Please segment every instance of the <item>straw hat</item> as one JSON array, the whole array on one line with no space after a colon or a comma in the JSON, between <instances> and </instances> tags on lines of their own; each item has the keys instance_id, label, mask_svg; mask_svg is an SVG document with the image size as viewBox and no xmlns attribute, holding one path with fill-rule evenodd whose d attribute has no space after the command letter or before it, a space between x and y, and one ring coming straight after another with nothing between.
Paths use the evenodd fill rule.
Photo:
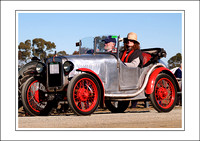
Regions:
<instances>
[{"instance_id":1,"label":"straw hat","mask_svg":"<svg viewBox=\"0 0 200 141\"><path fill-rule=\"evenodd\" d=\"M127 39L129 40L133 40L139 43L137 40L137 34L132 32L130 32L129 34L128 32Z\"/></svg>"}]
</instances>

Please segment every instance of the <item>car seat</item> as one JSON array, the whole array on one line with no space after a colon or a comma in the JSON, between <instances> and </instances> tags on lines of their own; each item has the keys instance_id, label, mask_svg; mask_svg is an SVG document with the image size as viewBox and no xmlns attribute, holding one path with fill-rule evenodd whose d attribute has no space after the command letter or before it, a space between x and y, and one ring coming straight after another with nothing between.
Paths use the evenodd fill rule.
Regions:
<instances>
[{"instance_id":1,"label":"car seat","mask_svg":"<svg viewBox=\"0 0 200 141\"><path fill-rule=\"evenodd\" d=\"M151 60L152 57L151 54L145 52L142 52L142 56L143 56L143 67L147 66L149 63L148 62ZM148 63L148 64L147 63Z\"/></svg>"},{"instance_id":2,"label":"car seat","mask_svg":"<svg viewBox=\"0 0 200 141\"><path fill-rule=\"evenodd\" d=\"M163 57L166 57L166 51L162 48L150 48L146 49L141 49L143 58L143 67L145 67L149 65L149 64L156 63Z\"/></svg>"}]
</instances>

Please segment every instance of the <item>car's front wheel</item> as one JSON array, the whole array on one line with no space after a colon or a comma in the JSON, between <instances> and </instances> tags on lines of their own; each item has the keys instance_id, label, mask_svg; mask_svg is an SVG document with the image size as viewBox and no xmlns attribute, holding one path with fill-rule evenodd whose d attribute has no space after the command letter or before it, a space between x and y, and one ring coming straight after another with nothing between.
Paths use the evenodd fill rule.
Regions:
<instances>
[{"instance_id":1,"label":"car's front wheel","mask_svg":"<svg viewBox=\"0 0 200 141\"><path fill-rule=\"evenodd\" d=\"M93 113L96 109L97 108L100 101L100 97L101 91L98 81L91 75L87 73L83 73L73 77L73 78L70 82L69 87L68 85L67 97L69 104L70 108L72 109L75 114L80 115L89 115Z\"/></svg>"},{"instance_id":2,"label":"car's front wheel","mask_svg":"<svg viewBox=\"0 0 200 141\"><path fill-rule=\"evenodd\" d=\"M28 112L29 115L35 116L44 115L48 115L52 108L52 103L48 102L46 98L45 97L45 91L46 93L45 87L43 82L34 78L35 77L30 77L24 84L23 88L22 89L22 102L26 112Z\"/></svg>"},{"instance_id":3,"label":"car's front wheel","mask_svg":"<svg viewBox=\"0 0 200 141\"><path fill-rule=\"evenodd\" d=\"M113 113L122 113L128 108L130 101L117 101L105 100L105 104L108 109Z\"/></svg>"},{"instance_id":4,"label":"car's front wheel","mask_svg":"<svg viewBox=\"0 0 200 141\"><path fill-rule=\"evenodd\" d=\"M174 107L176 103L177 95L177 89L174 81L169 75L165 74L159 74L156 79L154 89L154 91L151 95L150 93L150 97L153 107L159 112L167 112L171 111Z\"/></svg>"}]
</instances>

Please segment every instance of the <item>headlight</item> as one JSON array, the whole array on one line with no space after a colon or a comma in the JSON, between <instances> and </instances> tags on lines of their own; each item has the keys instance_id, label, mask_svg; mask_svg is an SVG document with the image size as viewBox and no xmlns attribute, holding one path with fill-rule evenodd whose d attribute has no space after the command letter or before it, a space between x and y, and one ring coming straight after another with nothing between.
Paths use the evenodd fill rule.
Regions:
<instances>
[{"instance_id":1,"label":"headlight","mask_svg":"<svg viewBox=\"0 0 200 141\"><path fill-rule=\"evenodd\" d=\"M36 67L36 69L37 73L41 73L43 70L44 66L40 63L38 63Z\"/></svg>"},{"instance_id":2,"label":"headlight","mask_svg":"<svg viewBox=\"0 0 200 141\"><path fill-rule=\"evenodd\" d=\"M63 66L63 68L66 74L67 73L68 73L73 70L74 66L72 62L68 61L66 61Z\"/></svg>"}]
</instances>

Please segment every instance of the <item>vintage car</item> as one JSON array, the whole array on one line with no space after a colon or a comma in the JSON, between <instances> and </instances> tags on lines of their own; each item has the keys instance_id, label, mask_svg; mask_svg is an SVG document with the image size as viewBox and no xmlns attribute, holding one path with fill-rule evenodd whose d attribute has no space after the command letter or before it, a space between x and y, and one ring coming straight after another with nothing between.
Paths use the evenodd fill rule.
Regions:
<instances>
[{"instance_id":1,"label":"vintage car","mask_svg":"<svg viewBox=\"0 0 200 141\"><path fill-rule=\"evenodd\" d=\"M112 112L116 113L125 111L128 107L131 100L150 99L154 108L159 112L168 112L172 110L176 103L177 96L177 92L180 91L178 83L174 75L164 64L160 59L167 56L165 50L161 48L156 48L142 49L143 61L143 67L128 67L119 59L119 53L123 48L123 39L118 36L111 36L116 39L116 50L113 52L106 52L104 48L104 39L108 36L97 36L95 37L84 38L75 44L79 47L79 55L63 56L55 56L46 60L46 63L43 63L37 59L33 60L31 64L21 68L22 72L19 72L19 88L23 106L26 112L30 115L47 115L53 107L57 105L60 101L68 103L73 112L78 115L90 115L96 110L98 106L104 107L105 106Z\"/></svg>"}]
</instances>

